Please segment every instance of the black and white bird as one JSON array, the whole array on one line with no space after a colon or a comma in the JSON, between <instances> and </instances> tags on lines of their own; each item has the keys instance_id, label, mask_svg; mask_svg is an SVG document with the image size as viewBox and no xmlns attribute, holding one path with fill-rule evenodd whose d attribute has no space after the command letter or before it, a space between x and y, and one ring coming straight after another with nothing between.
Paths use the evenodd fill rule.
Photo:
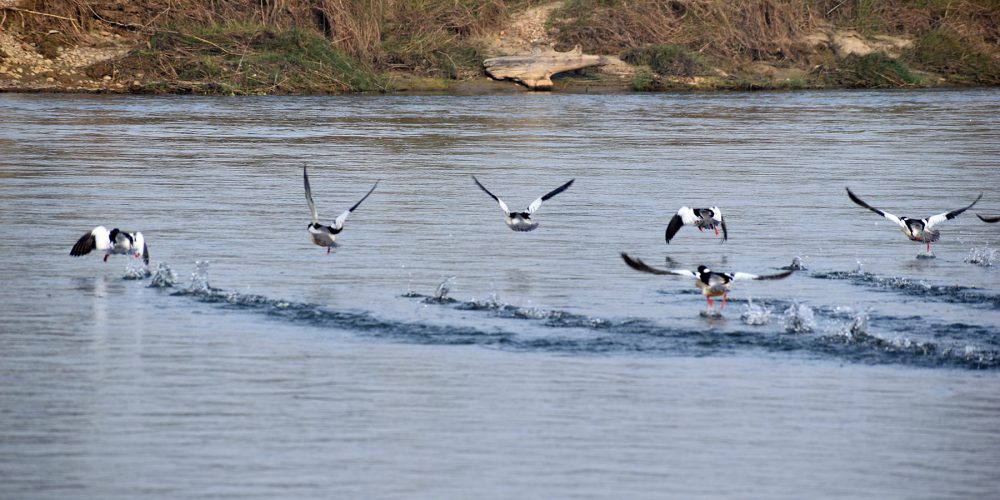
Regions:
<instances>
[{"instance_id":1,"label":"black and white bird","mask_svg":"<svg viewBox=\"0 0 1000 500\"><path fill-rule=\"evenodd\" d=\"M377 181L364 197L347 210L340 214L334 221L332 225L324 225L320 223L319 216L313 200L306 166L303 166L303 176L306 199L311 212L312 222L307 226L312 242L316 245L327 248L327 254L337 245L335 241L337 235L343 230L344 224L349 215L374 191L377 186L379 181Z\"/></svg>"},{"instance_id":2,"label":"black and white bird","mask_svg":"<svg viewBox=\"0 0 1000 500\"><path fill-rule=\"evenodd\" d=\"M1000 222L1000 216L992 217L985 217L979 214L976 214L978 218L984 222L989 223L995 223Z\"/></svg>"},{"instance_id":3,"label":"black and white bird","mask_svg":"<svg viewBox=\"0 0 1000 500\"><path fill-rule=\"evenodd\" d=\"M148 248L141 232L130 233L114 228L110 231L103 226L98 226L84 235L75 243L70 252L71 256L82 256L96 250L105 252L103 260L107 262L109 255L121 254L126 255L131 254L135 258L142 258L145 264L148 265L149 259Z\"/></svg>"},{"instance_id":4,"label":"black and white bird","mask_svg":"<svg viewBox=\"0 0 1000 500\"><path fill-rule=\"evenodd\" d=\"M538 223L530 218L541 206L543 202L564 191L572 185L575 179L569 181L532 202L523 212L511 212L505 202L491 192L481 184L475 176L472 177L476 185L497 202L505 214L505 222L508 227L515 231L532 231L538 227Z\"/></svg>"},{"instance_id":5,"label":"black and white bird","mask_svg":"<svg viewBox=\"0 0 1000 500\"><path fill-rule=\"evenodd\" d=\"M786 278L792 274L794 270L787 270L780 273L768 275L757 275L743 272L729 273L716 272L703 265L699 266L696 271L692 271L684 269L664 270L651 267L638 258L634 259L622 251L621 256L627 265L635 270L647 273L661 275L672 275L683 276L695 279L695 284L702 292L706 299L709 313L714 309L714 303L712 297L722 296L723 300L720 309L724 309L728 294L734 281L751 280L776 280Z\"/></svg>"},{"instance_id":6,"label":"black and white bird","mask_svg":"<svg viewBox=\"0 0 1000 500\"><path fill-rule=\"evenodd\" d=\"M722 230L723 242L727 241L728 235L725 221L722 212L719 207L703 208L690 208L683 205L671 219L665 232L665 238L668 245L679 230L686 225L692 225L697 227L701 231L708 229L714 230L716 236L718 236L720 226Z\"/></svg>"},{"instance_id":7,"label":"black and white bird","mask_svg":"<svg viewBox=\"0 0 1000 500\"><path fill-rule=\"evenodd\" d=\"M942 213L923 219L916 219L905 217L899 217L890 213L874 208L855 195L850 189L846 188L850 199L858 205L868 209L899 225L904 235L912 241L926 243L926 252L930 255L930 243L940 240L940 232L933 227L947 220L953 219L976 204L983 197L982 193L970 204L966 207Z\"/></svg>"}]
</instances>

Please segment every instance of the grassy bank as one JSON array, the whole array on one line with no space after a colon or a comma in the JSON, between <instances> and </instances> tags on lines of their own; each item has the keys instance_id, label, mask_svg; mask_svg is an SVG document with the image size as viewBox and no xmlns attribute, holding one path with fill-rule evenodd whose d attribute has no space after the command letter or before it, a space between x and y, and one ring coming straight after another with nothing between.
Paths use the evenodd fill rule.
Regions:
<instances>
[{"instance_id":1,"label":"grassy bank","mask_svg":"<svg viewBox=\"0 0 1000 500\"><path fill-rule=\"evenodd\" d=\"M64 47L85 43L93 31L112 32L137 42L127 55L86 67L86 74L96 79L137 83L132 91L257 94L390 91L403 87L447 89L451 83L481 77L481 61L496 50L490 43L519 11L550 2L539 0L199 0L25 0L2 12L3 28L36 47L45 57L56 57ZM1000 0L756 0L745 2L722 0L565 0L547 21L548 37L561 51L580 44L587 53L615 55L638 68L626 85L634 89L715 88L900 87L924 85L995 85L1000 83ZM845 55L832 41L815 38L817 33L838 33L847 29L861 38L903 37L906 48ZM590 71L588 81L602 77Z\"/></svg>"}]
</instances>

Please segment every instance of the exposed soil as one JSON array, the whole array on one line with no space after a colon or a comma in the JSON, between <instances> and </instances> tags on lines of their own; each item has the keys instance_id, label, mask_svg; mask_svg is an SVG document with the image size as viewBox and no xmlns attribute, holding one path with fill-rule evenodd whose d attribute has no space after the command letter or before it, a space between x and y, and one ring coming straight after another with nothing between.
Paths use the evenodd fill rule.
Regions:
<instances>
[{"instance_id":1,"label":"exposed soil","mask_svg":"<svg viewBox=\"0 0 1000 500\"><path fill-rule=\"evenodd\" d=\"M69 38L56 31L37 36L35 42L20 38L15 33L0 31L0 88L12 91L75 91L90 92L103 91L120 92L127 91L131 82L116 81L110 65L99 64L124 56L135 46L136 41L108 31L98 31L82 35L79 43L67 44ZM11 0L0 0L0 7L10 7L15 2Z\"/></svg>"},{"instance_id":2,"label":"exposed soil","mask_svg":"<svg viewBox=\"0 0 1000 500\"><path fill-rule=\"evenodd\" d=\"M174 92L189 88L213 89L214 81L163 81L163 75L146 78L151 68L133 64L124 72L119 61L131 51L148 47L150 32L141 23L151 23L158 13L142 11L144 3L121 1L113 4L114 12L94 11L92 21L84 28L68 17L26 9L27 0L0 0L0 26L8 26L0 34L0 91L125 92ZM895 59L912 47L914 40L905 36L867 35L851 29L840 29L818 20L809 30L783 43L804 54L797 63L756 60L725 69L711 68L695 76L657 74L648 67L631 65L612 55L610 64L555 77L555 90L578 92L611 92L632 90L637 78L647 75L656 80L657 88L732 88L733 82L763 82L764 88L780 87L782 82L803 82L836 61L876 53ZM555 47L560 33L548 23L553 12L565 5L561 0L532 7L514 15L498 31L482 36L476 41L485 57L530 54L535 47ZM485 93L522 90L513 82L494 82L482 75L450 81L400 71L390 76L396 90L410 92ZM11 17L51 20L63 29L72 29L72 33L51 29L19 32L15 23L4 23ZM946 82L942 76L920 73L925 85L938 85ZM325 92L330 90L317 88L305 91Z\"/></svg>"}]
</instances>

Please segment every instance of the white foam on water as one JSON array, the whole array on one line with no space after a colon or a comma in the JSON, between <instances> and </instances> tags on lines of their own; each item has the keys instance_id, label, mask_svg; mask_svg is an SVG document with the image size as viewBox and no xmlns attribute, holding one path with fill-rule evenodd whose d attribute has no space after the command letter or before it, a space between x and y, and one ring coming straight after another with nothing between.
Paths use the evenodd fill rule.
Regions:
<instances>
[{"instance_id":1,"label":"white foam on water","mask_svg":"<svg viewBox=\"0 0 1000 500\"><path fill-rule=\"evenodd\" d=\"M196 269L192 272L189 287L189 291L198 292L206 292L210 290L207 273L210 261L195 261Z\"/></svg>"},{"instance_id":2,"label":"white foam on water","mask_svg":"<svg viewBox=\"0 0 1000 500\"><path fill-rule=\"evenodd\" d=\"M456 279L456 276L450 276L441 282L437 287L435 291L432 296L432 300L443 300L447 298L450 291L450 286L452 282Z\"/></svg>"},{"instance_id":3,"label":"white foam on water","mask_svg":"<svg viewBox=\"0 0 1000 500\"><path fill-rule=\"evenodd\" d=\"M126 280L137 280L144 279L152 275L151 273L143 260L129 258L123 277Z\"/></svg>"},{"instance_id":4,"label":"white foam on water","mask_svg":"<svg viewBox=\"0 0 1000 500\"><path fill-rule=\"evenodd\" d=\"M971 249L964 261L966 262L984 267L992 267L996 261L997 257L997 249L988 245L981 248L975 247Z\"/></svg>"},{"instance_id":5,"label":"white foam on water","mask_svg":"<svg viewBox=\"0 0 1000 500\"><path fill-rule=\"evenodd\" d=\"M782 320L786 333L808 333L814 331L817 325L813 310L808 306L804 304L795 303L785 310L782 316Z\"/></svg>"},{"instance_id":6,"label":"white foam on water","mask_svg":"<svg viewBox=\"0 0 1000 500\"><path fill-rule=\"evenodd\" d=\"M748 302L742 306L741 313L741 319L745 324L755 326L768 324L771 318L774 309L768 307L753 303L752 298L748 298Z\"/></svg>"},{"instance_id":7,"label":"white foam on water","mask_svg":"<svg viewBox=\"0 0 1000 500\"><path fill-rule=\"evenodd\" d=\"M157 270L152 276L149 286L156 288L166 288L171 287L176 283L177 277L170 267L165 263L159 263Z\"/></svg>"}]
</instances>

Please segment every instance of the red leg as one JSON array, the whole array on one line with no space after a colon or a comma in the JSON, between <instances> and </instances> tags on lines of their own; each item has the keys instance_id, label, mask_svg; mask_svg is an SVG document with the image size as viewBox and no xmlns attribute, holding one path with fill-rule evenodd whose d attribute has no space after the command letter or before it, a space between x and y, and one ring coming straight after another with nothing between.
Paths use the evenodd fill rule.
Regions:
<instances>
[{"instance_id":1,"label":"red leg","mask_svg":"<svg viewBox=\"0 0 1000 500\"><path fill-rule=\"evenodd\" d=\"M706 295L706 300L708 305L708 309L711 310L714 308L714 304L711 298L707 296Z\"/></svg>"},{"instance_id":2,"label":"red leg","mask_svg":"<svg viewBox=\"0 0 1000 500\"><path fill-rule=\"evenodd\" d=\"M714 228L715 235L718 236L719 232L718 227L713 226Z\"/></svg>"},{"instance_id":3,"label":"red leg","mask_svg":"<svg viewBox=\"0 0 1000 500\"><path fill-rule=\"evenodd\" d=\"M724 293L723 298L722 304L720 310L724 308L726 304L727 298L727 294Z\"/></svg>"},{"instance_id":4,"label":"red leg","mask_svg":"<svg viewBox=\"0 0 1000 500\"><path fill-rule=\"evenodd\" d=\"M930 252L930 242L927 242L926 246L927 250L928 255Z\"/></svg>"}]
</instances>

